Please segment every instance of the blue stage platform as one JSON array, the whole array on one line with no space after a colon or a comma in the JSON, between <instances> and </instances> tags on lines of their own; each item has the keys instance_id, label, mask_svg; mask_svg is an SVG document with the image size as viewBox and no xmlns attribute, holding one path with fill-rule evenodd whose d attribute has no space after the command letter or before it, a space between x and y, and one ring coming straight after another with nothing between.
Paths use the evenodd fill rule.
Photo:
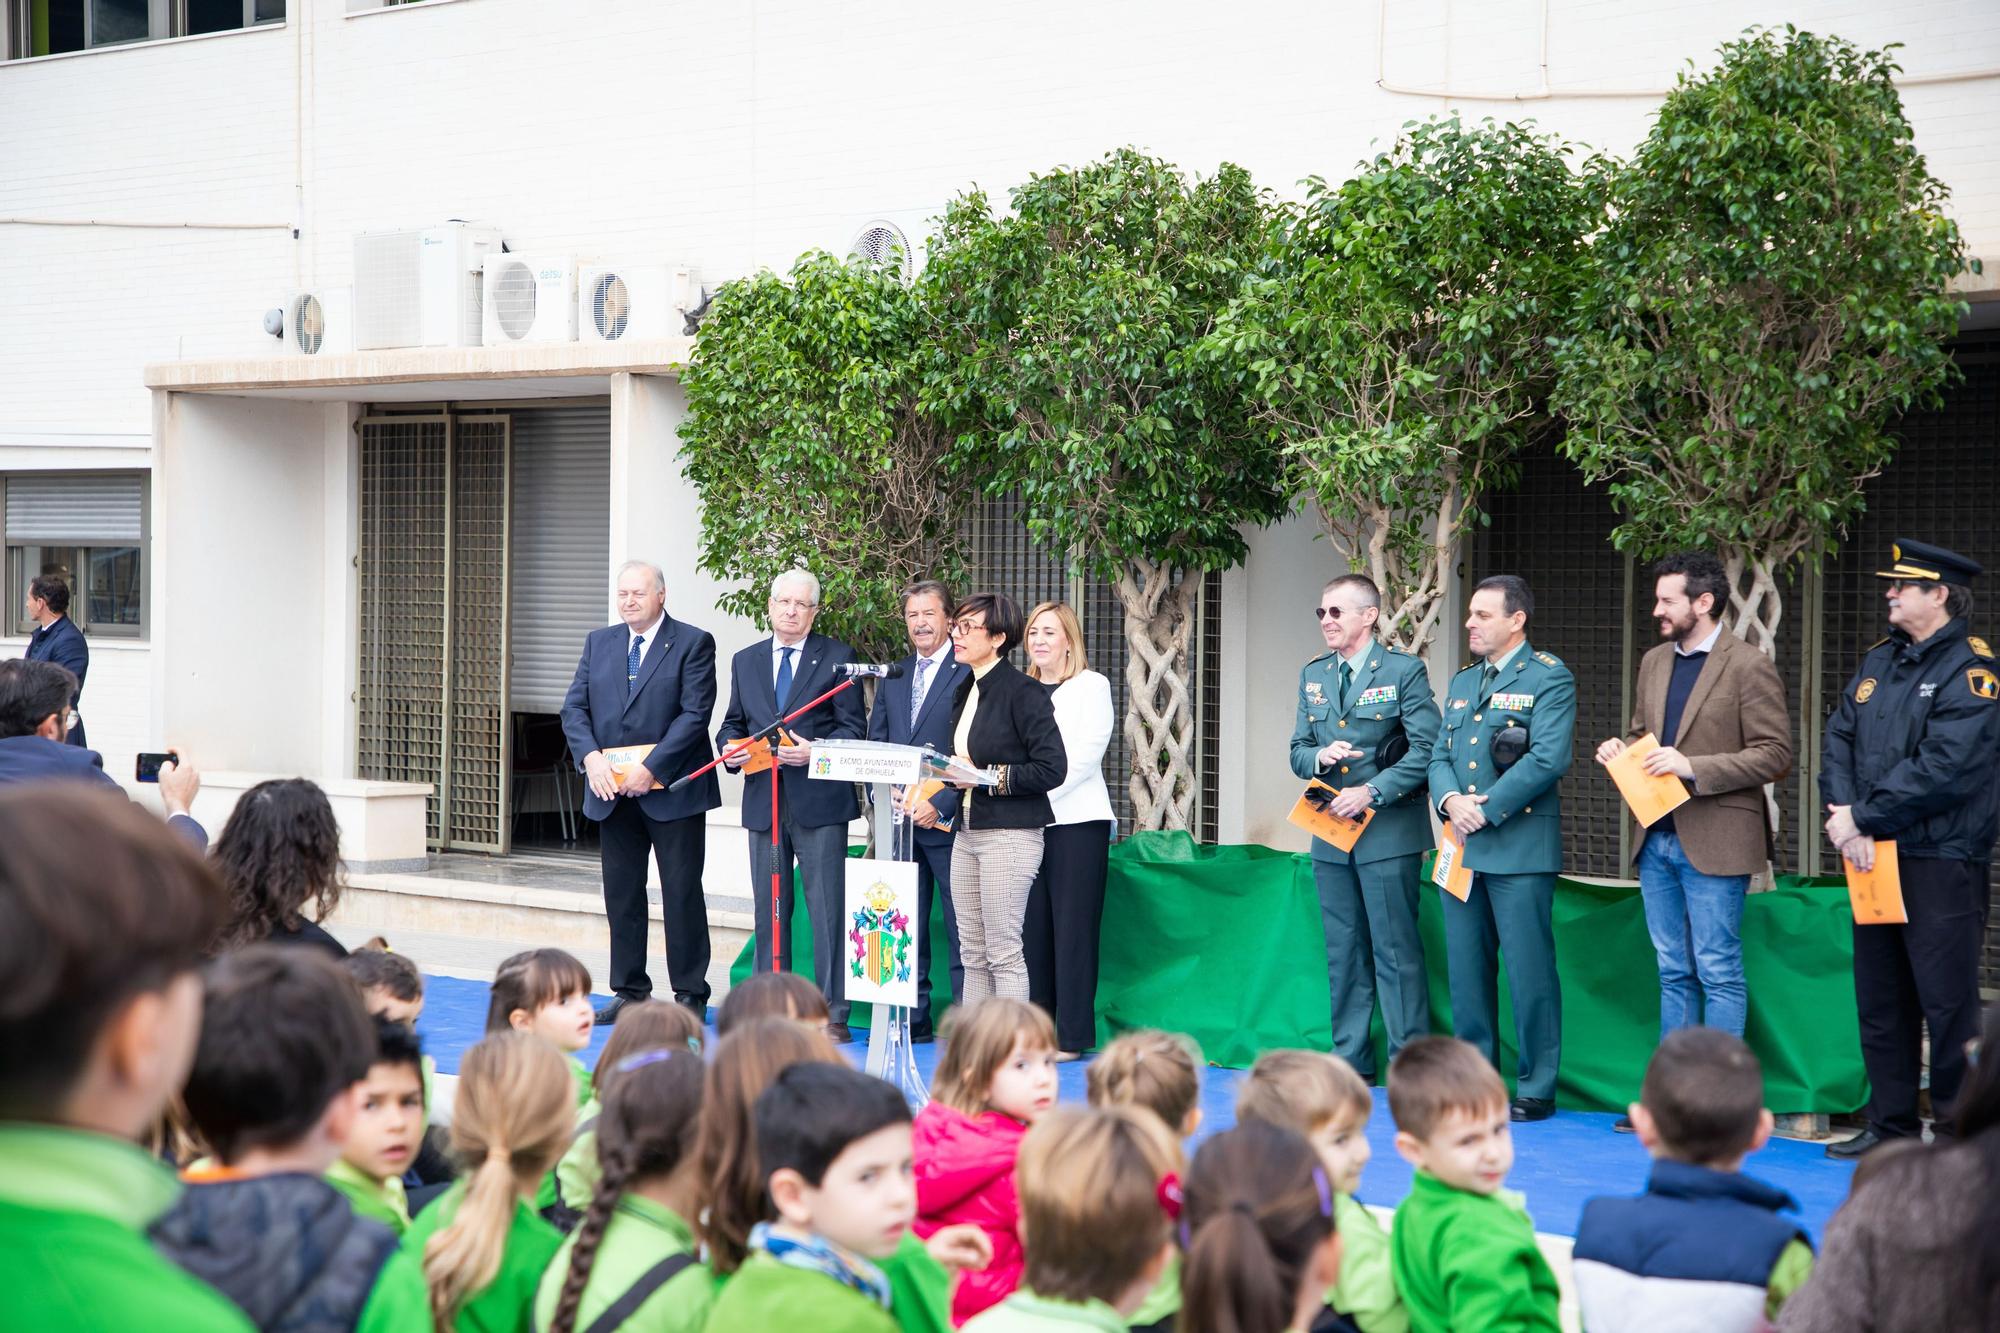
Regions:
<instances>
[{"instance_id":1,"label":"blue stage platform","mask_svg":"<svg viewBox=\"0 0 2000 1333\"><path fill-rule=\"evenodd\" d=\"M1549 1121L1516 1127L1516 1166L1509 1185L1525 1194L1538 1231L1573 1236L1584 1200L1598 1194L1638 1193L1647 1176L1648 1158L1635 1137L1612 1132L1613 1115L1564 1111ZM1852 1166L1826 1159L1819 1144L1776 1140L1749 1161L1747 1170L1791 1192L1800 1201L1802 1219L1816 1240L1846 1195ZM418 1028L441 1073L455 1074L461 1054L482 1035L489 989L483 982L427 976L426 1007ZM1374 1152L1359 1194L1365 1203L1392 1207L1409 1189L1411 1171L1395 1151L1385 1092L1378 1088L1368 1135ZM1211 1067L1205 1074L1201 1136L1232 1126L1238 1071ZM1060 1067L1062 1100L1085 1100L1085 1062ZM937 1047L915 1047L918 1066L928 1078ZM581 1058L592 1064L610 1029L600 1028ZM866 1048L858 1043L845 1049L859 1062Z\"/></svg>"}]
</instances>

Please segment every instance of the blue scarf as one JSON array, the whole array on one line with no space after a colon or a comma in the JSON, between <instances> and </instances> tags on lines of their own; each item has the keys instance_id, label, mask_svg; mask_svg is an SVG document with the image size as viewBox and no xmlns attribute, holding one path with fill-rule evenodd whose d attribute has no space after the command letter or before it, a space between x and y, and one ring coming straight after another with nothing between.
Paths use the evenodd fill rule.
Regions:
<instances>
[{"instance_id":1,"label":"blue scarf","mask_svg":"<svg viewBox=\"0 0 2000 1333\"><path fill-rule=\"evenodd\" d=\"M891 1289L887 1278L870 1261L846 1251L817 1235L802 1241L774 1233L769 1223L758 1223L749 1236L749 1249L764 1252L781 1264L816 1272L833 1279L870 1298L885 1310L891 1306Z\"/></svg>"}]
</instances>

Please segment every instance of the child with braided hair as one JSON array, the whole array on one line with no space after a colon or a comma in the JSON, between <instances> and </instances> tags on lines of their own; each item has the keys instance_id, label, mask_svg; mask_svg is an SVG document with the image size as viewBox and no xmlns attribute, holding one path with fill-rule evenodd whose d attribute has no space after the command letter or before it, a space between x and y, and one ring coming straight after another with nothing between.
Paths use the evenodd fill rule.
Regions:
<instances>
[{"instance_id":1,"label":"child with braided hair","mask_svg":"<svg viewBox=\"0 0 2000 1333\"><path fill-rule=\"evenodd\" d=\"M1152 1112L1169 1131L1185 1142L1200 1126L1201 1056L1191 1037L1146 1028L1124 1034L1105 1047L1088 1069L1088 1100L1094 1106L1132 1105ZM1130 1333L1172 1333L1180 1306L1180 1255L1176 1249L1143 1303L1127 1319Z\"/></svg>"},{"instance_id":2,"label":"child with braided hair","mask_svg":"<svg viewBox=\"0 0 2000 1333\"><path fill-rule=\"evenodd\" d=\"M686 1005L651 999L627 1003L619 1012L610 1037L591 1072L592 1094L578 1111L575 1136L553 1173L556 1195L550 1219L566 1232L574 1226L595 1194L600 1164L595 1132L607 1080L621 1063L638 1051L654 1049L685 1050L700 1054L703 1048L702 1022Z\"/></svg>"},{"instance_id":3,"label":"child with braided hair","mask_svg":"<svg viewBox=\"0 0 2000 1333\"><path fill-rule=\"evenodd\" d=\"M702 1328L717 1286L712 1271L700 1261L692 1222L696 1212L696 1137L702 1104L705 1070L702 1058L683 1041L678 1047L656 1047L629 1054L614 1066L599 1069L596 1084L605 1094L595 1133L601 1173L582 1220L544 1274L535 1304L534 1327L546 1333L606 1333L614 1328L640 1333L684 1333Z\"/></svg>"}]
</instances>

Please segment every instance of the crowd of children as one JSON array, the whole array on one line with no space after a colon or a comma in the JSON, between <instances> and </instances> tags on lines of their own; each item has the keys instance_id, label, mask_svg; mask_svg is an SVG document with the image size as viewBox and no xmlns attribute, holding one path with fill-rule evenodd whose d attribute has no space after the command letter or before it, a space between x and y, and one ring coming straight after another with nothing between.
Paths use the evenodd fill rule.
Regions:
<instances>
[{"instance_id":1,"label":"crowd of children","mask_svg":"<svg viewBox=\"0 0 2000 1333\"><path fill-rule=\"evenodd\" d=\"M1187 1039L1153 1030L1120 1035L1090 1067L1088 1105L1058 1105L1055 1033L1042 1009L998 996L959 1012L946 1032L930 1100L915 1116L896 1087L855 1070L827 1039L817 990L781 976L751 978L724 1002L714 1043L678 1004L628 1004L593 1071L575 1057L590 1039L589 972L559 949L517 954L495 975L485 1037L464 1054L442 1133L433 1077L411 1026L424 1001L417 968L377 947L339 964L316 951L260 943L208 958L226 901L211 872L172 835L117 799L25 792L0 799L0 1328L48 1330L457 1330L461 1333L809 1333L1048 1333L1078 1329L1245 1333L1559 1329L1558 1286L1520 1198L1505 1187L1514 1158L1505 1084L1471 1045L1441 1036L1411 1040L1389 1065L1388 1110L1415 1181L1387 1227L1360 1200L1374 1097L1351 1067L1323 1052L1270 1051L1241 1079L1235 1125L1186 1150L1201 1124L1202 1057ZM1630 1115L1655 1167L1642 1196L1591 1202L1575 1239L1574 1272L1585 1329L1831 1327L1785 1317L1815 1262L1786 1196L1740 1169L1772 1132L1756 1058L1734 1036L1694 1028L1663 1039ZM9 835L82 814L98 829L86 858L65 841ZM171 1163L137 1146L149 1136L181 1147Z\"/></svg>"}]
</instances>

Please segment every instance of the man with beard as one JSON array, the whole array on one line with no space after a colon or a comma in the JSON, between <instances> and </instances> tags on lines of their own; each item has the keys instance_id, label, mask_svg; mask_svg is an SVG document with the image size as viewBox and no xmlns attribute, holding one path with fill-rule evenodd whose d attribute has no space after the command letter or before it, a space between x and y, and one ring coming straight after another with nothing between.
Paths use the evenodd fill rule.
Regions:
<instances>
[{"instance_id":1,"label":"man with beard","mask_svg":"<svg viewBox=\"0 0 2000 1333\"><path fill-rule=\"evenodd\" d=\"M1625 737L1604 740L1595 756L1604 765L1642 736L1651 734L1659 745L1641 761L1646 773L1677 775L1690 791L1690 801L1636 832L1632 845L1661 983L1661 1036L1682 1027L1705 1025L1742 1037L1748 1012L1739 925L1750 878L1771 860L1771 831L1762 787L1789 772L1793 759L1788 707L1781 681L1770 658L1724 628L1719 618L1730 588L1723 565L1709 553L1694 551L1670 555L1655 566L1655 617L1662 641L1641 659L1631 724ZM1630 1133L1630 1119L1621 1117L1615 1128Z\"/></svg>"},{"instance_id":2,"label":"man with beard","mask_svg":"<svg viewBox=\"0 0 2000 1333\"><path fill-rule=\"evenodd\" d=\"M1857 1158L1888 1139L1921 1137L1918 1109L1923 1029L1928 1027L1935 1134L1946 1137L1980 1023L1979 958L1989 899L1989 863L1997 832L1994 781L2000 757L2000 679L1988 644L1967 632L1973 599L1967 585L1983 571L1979 563L1942 548L1901 538L1892 548L1891 568L1876 574L1884 582L1889 635L1868 650L1825 729L1820 780L1828 838L1858 869L1871 869L1878 840L1895 843L1906 923L1854 925L1854 970L1862 1055L1871 1090L1863 1132L1826 1149L1835 1158Z\"/></svg>"}]
</instances>

